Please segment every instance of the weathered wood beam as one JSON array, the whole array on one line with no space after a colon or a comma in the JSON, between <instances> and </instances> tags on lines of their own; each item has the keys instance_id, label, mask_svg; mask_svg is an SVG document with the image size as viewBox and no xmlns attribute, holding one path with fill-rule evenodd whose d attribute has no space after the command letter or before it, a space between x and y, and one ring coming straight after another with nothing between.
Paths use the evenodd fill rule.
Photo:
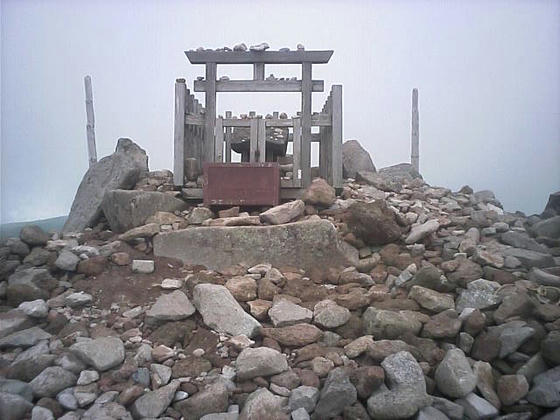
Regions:
<instances>
[{"instance_id":1,"label":"weathered wood beam","mask_svg":"<svg viewBox=\"0 0 560 420\"><path fill-rule=\"evenodd\" d=\"M295 187L301 187L301 118L292 118L293 126L293 148L292 152L293 160L293 174L292 176L293 180L292 185Z\"/></svg>"},{"instance_id":2,"label":"weathered wood beam","mask_svg":"<svg viewBox=\"0 0 560 420\"><path fill-rule=\"evenodd\" d=\"M223 163L223 147L224 139L223 122L223 118L219 117L216 121L215 134L215 146L214 161L219 163Z\"/></svg>"},{"instance_id":3,"label":"weathered wood beam","mask_svg":"<svg viewBox=\"0 0 560 420\"><path fill-rule=\"evenodd\" d=\"M185 116L186 94L186 85L184 79L177 79L175 85L175 102L174 125L174 160L173 177L174 185L181 186L184 184L184 163L185 155L184 151L185 131Z\"/></svg>"},{"instance_id":4,"label":"weathered wood beam","mask_svg":"<svg viewBox=\"0 0 560 420\"><path fill-rule=\"evenodd\" d=\"M312 62L304 62L302 65L302 97L301 120L301 158L302 180L302 186L305 188L310 185L311 181L311 126L312 94Z\"/></svg>"},{"instance_id":5,"label":"weathered wood beam","mask_svg":"<svg viewBox=\"0 0 560 420\"><path fill-rule=\"evenodd\" d=\"M414 88L412 92L412 110L411 133L411 163L414 168L419 172L419 122L418 99L418 89Z\"/></svg>"},{"instance_id":6,"label":"weathered wood beam","mask_svg":"<svg viewBox=\"0 0 560 420\"><path fill-rule=\"evenodd\" d=\"M97 156L95 136L95 123L91 77L88 75L84 77L85 94L86 116L87 121L86 124L87 143L88 155L88 161L90 167L97 162Z\"/></svg>"},{"instance_id":7,"label":"weathered wood beam","mask_svg":"<svg viewBox=\"0 0 560 420\"><path fill-rule=\"evenodd\" d=\"M258 131L259 119L253 118L249 120L250 122L250 139L249 158L249 162L253 163L257 161L256 157L256 153L258 148L257 140L258 136Z\"/></svg>"},{"instance_id":8,"label":"weathered wood beam","mask_svg":"<svg viewBox=\"0 0 560 420\"><path fill-rule=\"evenodd\" d=\"M185 124L187 125L204 126L206 121L204 117L200 115L185 114Z\"/></svg>"},{"instance_id":9,"label":"weathered wood beam","mask_svg":"<svg viewBox=\"0 0 560 420\"><path fill-rule=\"evenodd\" d=\"M264 81L265 71L265 64L263 63L255 63L253 66L253 80L257 81L258 80L262 81L263 79Z\"/></svg>"},{"instance_id":10,"label":"weathered wood beam","mask_svg":"<svg viewBox=\"0 0 560 420\"><path fill-rule=\"evenodd\" d=\"M265 119L257 119L258 123L257 146L257 162L266 162L266 134Z\"/></svg>"},{"instance_id":11,"label":"weathered wood beam","mask_svg":"<svg viewBox=\"0 0 560 420\"><path fill-rule=\"evenodd\" d=\"M332 49L322 51L289 51L285 52L275 51L266 51L260 52L248 51L244 52L232 51L184 51L191 64L204 64L208 63L227 64L252 64L256 63L275 64L301 64L305 62L320 64L328 63L333 53Z\"/></svg>"},{"instance_id":12,"label":"weathered wood beam","mask_svg":"<svg viewBox=\"0 0 560 420\"><path fill-rule=\"evenodd\" d=\"M288 128L293 127L292 119L265 119L265 126L267 127ZM249 127L251 119L225 118L223 122L224 127ZM331 119L330 115L325 114L321 115L312 116L311 121L311 126L327 127L331 125ZM187 115L186 119L187 123L195 125L204 124L204 118L202 117L191 116ZM318 141L317 139L312 141Z\"/></svg>"},{"instance_id":13,"label":"weathered wood beam","mask_svg":"<svg viewBox=\"0 0 560 420\"><path fill-rule=\"evenodd\" d=\"M216 82L216 92L302 92L302 80L224 80ZM196 80L194 83L194 92L205 92L207 88L207 80ZM324 80L316 80L312 82L312 92L324 92Z\"/></svg>"},{"instance_id":14,"label":"weathered wood beam","mask_svg":"<svg viewBox=\"0 0 560 420\"><path fill-rule=\"evenodd\" d=\"M226 142L225 151L225 161L226 163L230 163L232 154L230 153L232 152L231 145L232 132L232 128L226 126L225 129L225 144ZM231 111L226 111L226 119L231 119L232 113Z\"/></svg>"},{"instance_id":15,"label":"weathered wood beam","mask_svg":"<svg viewBox=\"0 0 560 420\"><path fill-rule=\"evenodd\" d=\"M343 124L342 103L342 85L332 85L332 132L332 137L332 185L336 188L342 188L343 184L342 159Z\"/></svg>"},{"instance_id":16,"label":"weathered wood beam","mask_svg":"<svg viewBox=\"0 0 560 420\"><path fill-rule=\"evenodd\" d=\"M205 105L206 109L205 118L206 118L204 136L204 161L209 162L214 162L214 153L215 149L214 142L214 134L216 115L216 88L217 66L215 62L210 62L206 64L206 82L207 84L205 92Z\"/></svg>"}]
</instances>

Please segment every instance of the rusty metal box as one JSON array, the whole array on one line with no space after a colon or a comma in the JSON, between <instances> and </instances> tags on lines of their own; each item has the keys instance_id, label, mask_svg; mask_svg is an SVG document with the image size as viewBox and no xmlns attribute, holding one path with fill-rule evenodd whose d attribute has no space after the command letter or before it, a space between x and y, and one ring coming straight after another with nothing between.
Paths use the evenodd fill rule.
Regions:
<instances>
[{"instance_id":1,"label":"rusty metal box","mask_svg":"<svg viewBox=\"0 0 560 420\"><path fill-rule=\"evenodd\" d=\"M278 163L207 163L203 165L204 176L203 201L205 205L273 206L280 204L280 169Z\"/></svg>"}]
</instances>

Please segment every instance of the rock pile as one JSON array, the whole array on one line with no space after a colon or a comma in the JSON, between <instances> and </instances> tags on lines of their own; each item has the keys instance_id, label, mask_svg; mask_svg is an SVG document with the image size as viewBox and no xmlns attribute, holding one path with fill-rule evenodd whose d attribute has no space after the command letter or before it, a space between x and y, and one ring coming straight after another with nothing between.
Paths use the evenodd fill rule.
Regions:
<instances>
[{"instance_id":1,"label":"rock pile","mask_svg":"<svg viewBox=\"0 0 560 420\"><path fill-rule=\"evenodd\" d=\"M184 418L189 419L411 419L556 418L560 417L560 221L554 202L541 217L506 212L490 191L473 192L468 186L457 192L428 185L405 165L400 166L347 180L339 197L317 180L302 200L249 214L236 207L216 213L205 207L152 209L138 225L123 233L108 230L106 222L78 233L48 234L36 227L24 227L19 238L10 238L0 248L0 419ZM288 229L308 219L331 226L337 240L355 251L354 264L335 263L312 267L272 264L267 259L247 265L243 257L218 270L152 254L153 244L171 232L204 232L208 229ZM149 193L175 195L166 191L164 180ZM142 181L142 188L158 184Z\"/></svg>"}]
</instances>

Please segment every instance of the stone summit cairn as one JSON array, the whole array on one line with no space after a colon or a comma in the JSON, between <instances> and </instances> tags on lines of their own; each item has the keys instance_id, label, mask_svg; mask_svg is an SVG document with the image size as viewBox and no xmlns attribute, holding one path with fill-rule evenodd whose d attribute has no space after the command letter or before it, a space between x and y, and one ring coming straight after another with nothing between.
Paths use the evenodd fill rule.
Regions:
<instances>
[{"instance_id":1,"label":"stone summit cairn","mask_svg":"<svg viewBox=\"0 0 560 420\"><path fill-rule=\"evenodd\" d=\"M238 208L212 209L187 203L173 187L170 171L148 171L146 152L129 140L120 139L115 153L90 168L79 188L64 234L29 226L0 245L0 419L182 418L187 419L481 419L560 418L560 219L556 192L541 216L506 212L491 191L474 192L467 185L457 192L429 185L408 164L375 170L367 152L355 144L345 158L345 170L355 169L357 181L347 180L338 195L327 183L317 178L300 199L274 208Z\"/></svg>"}]
</instances>

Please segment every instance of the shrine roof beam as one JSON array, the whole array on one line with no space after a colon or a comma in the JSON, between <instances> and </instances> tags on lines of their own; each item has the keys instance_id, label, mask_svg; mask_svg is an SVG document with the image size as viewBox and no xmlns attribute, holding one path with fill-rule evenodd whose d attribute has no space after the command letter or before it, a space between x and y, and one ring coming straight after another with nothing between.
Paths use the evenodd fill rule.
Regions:
<instances>
[{"instance_id":1,"label":"shrine roof beam","mask_svg":"<svg viewBox=\"0 0 560 420\"><path fill-rule=\"evenodd\" d=\"M305 62L309 62L315 64L324 64L329 62L334 50L325 50L323 51L264 51L260 52L254 51L184 51L191 64L204 64L208 63L225 64L253 64L257 63L272 64L301 64Z\"/></svg>"},{"instance_id":2,"label":"shrine roof beam","mask_svg":"<svg viewBox=\"0 0 560 420\"><path fill-rule=\"evenodd\" d=\"M217 81L215 86L216 92L302 92L302 80L225 80L223 81ZM194 83L194 92L205 92L207 84L206 80L196 80ZM324 80L314 80L312 83L312 92L324 92Z\"/></svg>"}]
</instances>

